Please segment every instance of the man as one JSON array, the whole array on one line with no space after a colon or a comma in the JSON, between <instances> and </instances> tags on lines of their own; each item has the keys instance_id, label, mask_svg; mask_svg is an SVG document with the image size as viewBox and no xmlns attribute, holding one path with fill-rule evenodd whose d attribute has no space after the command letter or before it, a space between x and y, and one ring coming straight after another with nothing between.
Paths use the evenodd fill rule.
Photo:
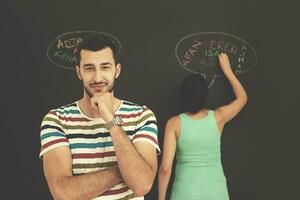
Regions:
<instances>
[{"instance_id":1,"label":"man","mask_svg":"<svg viewBox=\"0 0 300 200\"><path fill-rule=\"evenodd\" d=\"M82 81L84 90L82 99L68 105L52 110L44 117L41 127L41 148L40 157L43 157L43 163L45 176L54 199L68 199L72 200L83 199L144 199L143 196L151 190L157 169L156 150L160 151L158 147L156 117L146 106L141 106L115 97L113 91L114 81L120 76L121 66L118 62L116 48L112 41L104 37L91 36L82 42L78 50L78 64L76 68L77 76Z\"/></svg>"}]
</instances>

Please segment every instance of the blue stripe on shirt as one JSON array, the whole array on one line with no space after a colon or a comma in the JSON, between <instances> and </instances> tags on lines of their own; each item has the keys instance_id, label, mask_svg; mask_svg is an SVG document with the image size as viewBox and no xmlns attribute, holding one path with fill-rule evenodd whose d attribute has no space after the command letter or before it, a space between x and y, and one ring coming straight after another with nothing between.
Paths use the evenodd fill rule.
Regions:
<instances>
[{"instance_id":1,"label":"blue stripe on shirt","mask_svg":"<svg viewBox=\"0 0 300 200\"><path fill-rule=\"evenodd\" d=\"M43 140L47 138L55 136L53 137L65 137L65 135L59 132L51 132L49 133L41 134L40 139Z\"/></svg>"},{"instance_id":2,"label":"blue stripe on shirt","mask_svg":"<svg viewBox=\"0 0 300 200\"><path fill-rule=\"evenodd\" d=\"M71 149L82 148L92 148L107 147L113 146L112 142L99 142L97 143L78 143L70 144Z\"/></svg>"}]
</instances>

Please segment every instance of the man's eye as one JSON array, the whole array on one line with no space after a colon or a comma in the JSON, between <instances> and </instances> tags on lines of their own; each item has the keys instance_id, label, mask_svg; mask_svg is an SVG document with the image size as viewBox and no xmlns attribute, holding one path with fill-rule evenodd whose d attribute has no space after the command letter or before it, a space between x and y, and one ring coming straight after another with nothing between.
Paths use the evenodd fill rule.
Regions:
<instances>
[{"instance_id":1,"label":"man's eye","mask_svg":"<svg viewBox=\"0 0 300 200\"><path fill-rule=\"evenodd\" d=\"M102 69L105 70L109 70L111 68L108 66L102 66Z\"/></svg>"},{"instance_id":2,"label":"man's eye","mask_svg":"<svg viewBox=\"0 0 300 200\"><path fill-rule=\"evenodd\" d=\"M91 71L92 69L92 67L87 67L86 66L85 71Z\"/></svg>"}]
</instances>

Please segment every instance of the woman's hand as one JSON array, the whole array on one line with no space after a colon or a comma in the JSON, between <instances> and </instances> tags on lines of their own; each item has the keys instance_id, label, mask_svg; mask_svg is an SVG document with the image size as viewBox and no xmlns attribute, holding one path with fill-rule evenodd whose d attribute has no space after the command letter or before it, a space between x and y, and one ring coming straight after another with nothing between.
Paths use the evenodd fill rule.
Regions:
<instances>
[{"instance_id":1,"label":"woman's hand","mask_svg":"<svg viewBox=\"0 0 300 200\"><path fill-rule=\"evenodd\" d=\"M225 75L227 75L227 74L232 72L232 71L229 59L227 54L223 53L222 53L218 55L218 59L219 59L220 66Z\"/></svg>"}]
</instances>

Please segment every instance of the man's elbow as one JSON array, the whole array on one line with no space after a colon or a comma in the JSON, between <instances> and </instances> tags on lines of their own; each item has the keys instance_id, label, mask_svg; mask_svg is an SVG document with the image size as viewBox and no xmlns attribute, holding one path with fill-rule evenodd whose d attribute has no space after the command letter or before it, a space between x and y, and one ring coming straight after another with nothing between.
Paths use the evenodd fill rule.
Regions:
<instances>
[{"instance_id":1,"label":"man's elbow","mask_svg":"<svg viewBox=\"0 0 300 200\"><path fill-rule=\"evenodd\" d=\"M149 193L152 187L153 182L149 183L147 183L139 184L136 188L132 188L132 190L135 195L135 196L139 197L144 196L148 193Z\"/></svg>"},{"instance_id":2,"label":"man's elbow","mask_svg":"<svg viewBox=\"0 0 300 200\"><path fill-rule=\"evenodd\" d=\"M72 195L72 193L68 191L66 187L65 187L61 184L55 184L50 187L50 190L54 200L73 200L78 199Z\"/></svg>"},{"instance_id":3,"label":"man's elbow","mask_svg":"<svg viewBox=\"0 0 300 200\"><path fill-rule=\"evenodd\" d=\"M52 190L50 190L54 200L67 200L69 199L66 195L62 190L63 189L61 189L56 186L55 186L50 189Z\"/></svg>"},{"instance_id":4,"label":"man's elbow","mask_svg":"<svg viewBox=\"0 0 300 200\"><path fill-rule=\"evenodd\" d=\"M155 176L150 176L147 178L145 177L141 179L140 180L136 185L134 185L136 186L131 188L134 194L139 197L139 196L143 196L150 192L151 189L154 181Z\"/></svg>"},{"instance_id":5,"label":"man's elbow","mask_svg":"<svg viewBox=\"0 0 300 200\"><path fill-rule=\"evenodd\" d=\"M57 187L58 186L54 186L51 191L51 193L53 197L54 200L70 200L73 198L69 196L68 196L66 192L62 189Z\"/></svg>"}]
</instances>

